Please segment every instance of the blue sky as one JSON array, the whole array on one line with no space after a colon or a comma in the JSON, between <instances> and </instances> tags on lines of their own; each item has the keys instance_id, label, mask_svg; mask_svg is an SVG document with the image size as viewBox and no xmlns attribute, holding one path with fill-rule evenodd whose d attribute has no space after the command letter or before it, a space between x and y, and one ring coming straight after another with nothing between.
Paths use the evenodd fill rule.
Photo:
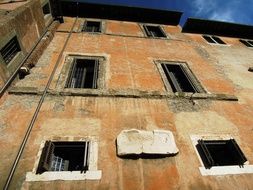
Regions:
<instances>
[{"instance_id":1,"label":"blue sky","mask_svg":"<svg viewBox=\"0 0 253 190\"><path fill-rule=\"evenodd\" d=\"M131 6L139 6L151 8L162 9L175 10L184 12L181 23L184 23L185 19L189 17L194 17L207 19L225 21L253 25L253 0L83 0L85 1L97 3L128 5Z\"/></svg>"}]
</instances>

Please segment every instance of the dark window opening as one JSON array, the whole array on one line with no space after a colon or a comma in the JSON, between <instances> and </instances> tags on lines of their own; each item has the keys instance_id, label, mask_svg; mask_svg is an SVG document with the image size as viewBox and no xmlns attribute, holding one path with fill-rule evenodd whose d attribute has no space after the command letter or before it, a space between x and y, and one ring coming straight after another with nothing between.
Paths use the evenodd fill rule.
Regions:
<instances>
[{"instance_id":1,"label":"dark window opening","mask_svg":"<svg viewBox=\"0 0 253 190\"><path fill-rule=\"evenodd\" d=\"M14 58L17 53L21 51L21 49L18 41L16 36L12 38L0 51L1 55L2 55L3 59L8 66L9 61L10 63L13 58Z\"/></svg>"},{"instance_id":2,"label":"dark window opening","mask_svg":"<svg viewBox=\"0 0 253 190\"><path fill-rule=\"evenodd\" d=\"M248 47L253 47L253 41L249 40L241 40L243 39L239 40L239 41Z\"/></svg>"},{"instance_id":3,"label":"dark window opening","mask_svg":"<svg viewBox=\"0 0 253 190\"><path fill-rule=\"evenodd\" d=\"M86 23L85 23L83 28L82 31L87 32L101 32L101 22L97 21L86 21Z\"/></svg>"},{"instance_id":4,"label":"dark window opening","mask_svg":"<svg viewBox=\"0 0 253 190\"><path fill-rule=\"evenodd\" d=\"M160 26L154 26L144 25L144 29L148 37L161 37L165 38L166 36L162 30Z\"/></svg>"},{"instance_id":5,"label":"dark window opening","mask_svg":"<svg viewBox=\"0 0 253 190\"><path fill-rule=\"evenodd\" d=\"M209 36L203 35L203 37L206 41L210 43L221 44L226 44L226 43L222 41L219 37L213 36Z\"/></svg>"},{"instance_id":6,"label":"dark window opening","mask_svg":"<svg viewBox=\"0 0 253 190\"><path fill-rule=\"evenodd\" d=\"M42 155L41 155L37 171L38 172L35 173L40 174L47 171L79 171L83 172L88 170L89 148L89 142L56 142L46 141L45 145L42 151Z\"/></svg>"},{"instance_id":7,"label":"dark window opening","mask_svg":"<svg viewBox=\"0 0 253 190\"><path fill-rule=\"evenodd\" d=\"M49 3L47 3L43 6L42 11L43 9L43 14L45 15L50 14L50 8Z\"/></svg>"},{"instance_id":8,"label":"dark window opening","mask_svg":"<svg viewBox=\"0 0 253 190\"><path fill-rule=\"evenodd\" d=\"M98 72L99 66L99 61L96 59L74 59L72 67L70 71L69 77L66 86L66 88L89 88L96 89L97 87Z\"/></svg>"},{"instance_id":9,"label":"dark window opening","mask_svg":"<svg viewBox=\"0 0 253 190\"><path fill-rule=\"evenodd\" d=\"M244 164L247 160L245 156L238 145L234 139L229 139L231 140L198 140L198 144L196 146L197 149L205 167L207 168L211 168L213 166L223 166L236 165L243 166Z\"/></svg>"},{"instance_id":10,"label":"dark window opening","mask_svg":"<svg viewBox=\"0 0 253 190\"><path fill-rule=\"evenodd\" d=\"M194 92L192 93L199 92L199 91L192 80L191 79L191 78L182 66L177 64L163 64L165 63L161 64L164 72L168 81L170 84L173 91L174 92Z\"/></svg>"}]
</instances>

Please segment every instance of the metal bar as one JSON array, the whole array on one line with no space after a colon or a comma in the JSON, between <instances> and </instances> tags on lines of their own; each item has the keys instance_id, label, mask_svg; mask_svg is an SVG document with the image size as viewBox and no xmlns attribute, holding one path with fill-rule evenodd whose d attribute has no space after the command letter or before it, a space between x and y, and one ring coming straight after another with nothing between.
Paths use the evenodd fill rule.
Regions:
<instances>
[{"instance_id":1,"label":"metal bar","mask_svg":"<svg viewBox=\"0 0 253 190\"><path fill-rule=\"evenodd\" d=\"M53 79L54 75L62 57L64 51L66 47L72 33L73 33L73 29L77 21L78 16L77 16L72 27L70 32L59 55L55 65L48 81L43 92L43 93L37 106L31 121L28 127L22 142L12 167L5 184L4 189L5 190L7 190L9 186L18 164L25 147L26 144L30 135L32 129L36 120L40 110L45 98L50 85ZM21 67L22 65L25 62L22 62ZM25 58L24 60L26 60Z\"/></svg>"},{"instance_id":2,"label":"metal bar","mask_svg":"<svg viewBox=\"0 0 253 190\"><path fill-rule=\"evenodd\" d=\"M81 88L84 88L86 77L87 72L87 68L85 67L84 67L82 72L81 81Z\"/></svg>"},{"instance_id":3,"label":"metal bar","mask_svg":"<svg viewBox=\"0 0 253 190\"><path fill-rule=\"evenodd\" d=\"M93 81L92 88L95 88L93 89L97 88L97 78L98 72L97 74L98 70L98 61L96 58L94 65L94 70Z\"/></svg>"}]
</instances>

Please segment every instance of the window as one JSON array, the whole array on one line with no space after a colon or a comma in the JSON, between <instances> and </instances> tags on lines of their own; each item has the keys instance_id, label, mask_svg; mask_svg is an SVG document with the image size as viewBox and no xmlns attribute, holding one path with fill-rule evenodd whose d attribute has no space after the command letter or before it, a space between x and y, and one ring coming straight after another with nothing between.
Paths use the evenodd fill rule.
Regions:
<instances>
[{"instance_id":1,"label":"window","mask_svg":"<svg viewBox=\"0 0 253 190\"><path fill-rule=\"evenodd\" d=\"M46 3L42 8L44 16L45 15L50 14L50 8L49 3Z\"/></svg>"},{"instance_id":2,"label":"window","mask_svg":"<svg viewBox=\"0 0 253 190\"><path fill-rule=\"evenodd\" d=\"M211 36L203 35L203 37L207 42L217 44L226 44L226 43L222 41L219 37L215 36Z\"/></svg>"},{"instance_id":3,"label":"window","mask_svg":"<svg viewBox=\"0 0 253 190\"><path fill-rule=\"evenodd\" d=\"M157 37L166 38L166 36L161 27L159 26L147 25L143 25L143 27L145 31L147 36L150 37L156 38Z\"/></svg>"},{"instance_id":4,"label":"window","mask_svg":"<svg viewBox=\"0 0 253 190\"><path fill-rule=\"evenodd\" d=\"M101 22L99 21L86 21L83 27L82 31L85 32L93 32L100 33L101 31Z\"/></svg>"},{"instance_id":5,"label":"window","mask_svg":"<svg viewBox=\"0 0 253 190\"><path fill-rule=\"evenodd\" d=\"M99 66L99 60L97 59L82 59L74 58L71 69L70 70L69 77L68 79L65 87L68 88L89 88L96 89L97 87L98 74Z\"/></svg>"},{"instance_id":6,"label":"window","mask_svg":"<svg viewBox=\"0 0 253 190\"><path fill-rule=\"evenodd\" d=\"M192 92L194 93L203 91L196 85L196 84L194 80L193 73L192 75L187 67L188 66L183 66L183 64L179 64L175 63L176 64L170 63L161 63L162 68L164 73L165 73L166 78L169 83L171 87L173 92Z\"/></svg>"},{"instance_id":7,"label":"window","mask_svg":"<svg viewBox=\"0 0 253 190\"><path fill-rule=\"evenodd\" d=\"M243 166L244 164L247 160L240 148L234 139L231 139L227 140L198 140L198 144L196 146L198 152L205 167L209 169L210 168L214 166L227 166L236 165Z\"/></svg>"},{"instance_id":8,"label":"window","mask_svg":"<svg viewBox=\"0 0 253 190\"><path fill-rule=\"evenodd\" d=\"M248 47L253 47L253 40L244 40L243 39L239 40L239 41Z\"/></svg>"},{"instance_id":9,"label":"window","mask_svg":"<svg viewBox=\"0 0 253 190\"><path fill-rule=\"evenodd\" d=\"M16 36L14 36L0 51L0 53L3 58L3 59L7 65L8 65L18 52L22 51L21 50L19 43Z\"/></svg>"},{"instance_id":10,"label":"window","mask_svg":"<svg viewBox=\"0 0 253 190\"><path fill-rule=\"evenodd\" d=\"M78 171L85 172L88 170L89 166L88 162L89 156L89 141L83 142L58 142L46 141L44 148L43 148L39 163L36 174L40 174L46 171Z\"/></svg>"}]
</instances>

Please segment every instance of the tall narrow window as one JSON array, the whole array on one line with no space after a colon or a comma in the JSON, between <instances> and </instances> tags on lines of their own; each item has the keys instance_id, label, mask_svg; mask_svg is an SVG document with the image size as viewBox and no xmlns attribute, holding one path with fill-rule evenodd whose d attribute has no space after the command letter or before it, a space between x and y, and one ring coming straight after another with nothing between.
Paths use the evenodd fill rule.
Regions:
<instances>
[{"instance_id":1,"label":"tall narrow window","mask_svg":"<svg viewBox=\"0 0 253 190\"><path fill-rule=\"evenodd\" d=\"M79 59L75 58L73 62L73 64L69 74L69 77L66 86L66 88L90 88L95 89L97 88L97 84L99 65L99 60L97 59Z\"/></svg>"},{"instance_id":2,"label":"tall narrow window","mask_svg":"<svg viewBox=\"0 0 253 190\"><path fill-rule=\"evenodd\" d=\"M239 40L239 41L248 47L253 47L253 40L244 40L243 39Z\"/></svg>"},{"instance_id":3,"label":"tall narrow window","mask_svg":"<svg viewBox=\"0 0 253 190\"><path fill-rule=\"evenodd\" d=\"M187 72L185 68L180 64L170 64L162 63L161 65L163 70L170 85L174 93L175 92L193 92L193 93L202 91L194 84L193 77L192 77L189 72Z\"/></svg>"},{"instance_id":4,"label":"tall narrow window","mask_svg":"<svg viewBox=\"0 0 253 190\"><path fill-rule=\"evenodd\" d=\"M79 171L84 172L88 170L89 168L89 141L83 142L56 142L46 141L44 148L43 148L36 174L40 174L47 171Z\"/></svg>"},{"instance_id":5,"label":"tall narrow window","mask_svg":"<svg viewBox=\"0 0 253 190\"><path fill-rule=\"evenodd\" d=\"M226 44L226 43L222 41L219 37L215 36L211 36L203 35L203 37L207 42L217 44Z\"/></svg>"},{"instance_id":6,"label":"tall narrow window","mask_svg":"<svg viewBox=\"0 0 253 190\"><path fill-rule=\"evenodd\" d=\"M160 26L147 25L143 25L145 31L147 36L150 37L159 37L166 38L166 36L164 32L162 30Z\"/></svg>"},{"instance_id":7,"label":"tall narrow window","mask_svg":"<svg viewBox=\"0 0 253 190\"><path fill-rule=\"evenodd\" d=\"M231 140L198 140L198 145L197 143L196 147L205 167L210 168L214 166L223 166L236 165L243 166L244 164L247 160L245 156L238 145L234 139L229 139Z\"/></svg>"},{"instance_id":8,"label":"tall narrow window","mask_svg":"<svg viewBox=\"0 0 253 190\"><path fill-rule=\"evenodd\" d=\"M3 58L3 59L7 65L8 65L15 56L17 53L21 51L21 49L16 36L12 38L0 51L1 55Z\"/></svg>"},{"instance_id":9,"label":"tall narrow window","mask_svg":"<svg viewBox=\"0 0 253 190\"><path fill-rule=\"evenodd\" d=\"M99 21L86 21L83 27L82 31L87 32L97 32L97 33L101 32L101 22Z\"/></svg>"}]
</instances>

